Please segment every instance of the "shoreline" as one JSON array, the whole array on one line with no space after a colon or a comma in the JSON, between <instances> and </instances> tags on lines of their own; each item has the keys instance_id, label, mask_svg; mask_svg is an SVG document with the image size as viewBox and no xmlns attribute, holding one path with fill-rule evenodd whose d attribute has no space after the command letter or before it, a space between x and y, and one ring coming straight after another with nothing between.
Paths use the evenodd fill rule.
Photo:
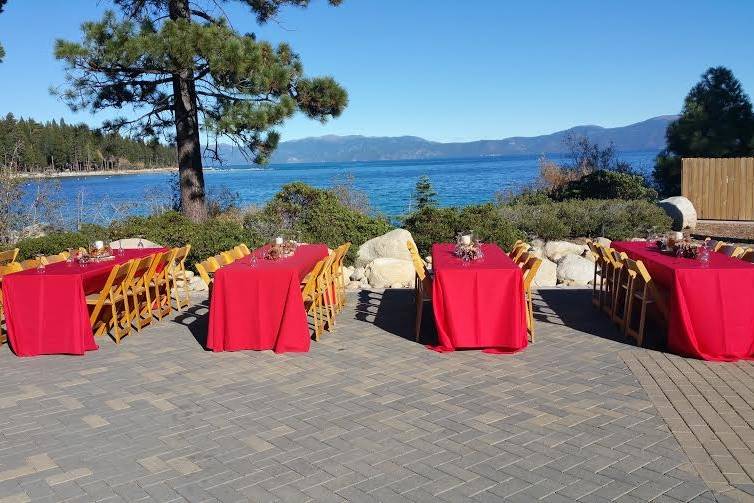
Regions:
<instances>
[{"instance_id":1,"label":"shoreline","mask_svg":"<svg viewBox=\"0 0 754 503\"><path fill-rule=\"evenodd\" d=\"M118 176L151 173L173 172L179 169L176 167L165 167L163 168L149 168L139 169L135 168L115 170L102 170L79 172L68 171L60 172L17 173L13 175L18 178L29 179L67 178L82 177L107 176Z\"/></svg>"}]
</instances>

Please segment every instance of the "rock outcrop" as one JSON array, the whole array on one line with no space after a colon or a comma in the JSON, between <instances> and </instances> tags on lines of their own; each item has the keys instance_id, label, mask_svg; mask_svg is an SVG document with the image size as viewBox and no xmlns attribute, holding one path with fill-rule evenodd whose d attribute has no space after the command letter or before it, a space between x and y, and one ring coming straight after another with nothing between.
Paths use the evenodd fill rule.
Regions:
<instances>
[{"instance_id":1,"label":"rock outcrop","mask_svg":"<svg viewBox=\"0 0 754 503\"><path fill-rule=\"evenodd\" d=\"M414 241L409 231L402 229L395 229L383 235L369 240L359 247L355 264L356 267L365 267L377 258L391 258L410 261L411 257L407 247L407 241Z\"/></svg>"},{"instance_id":2,"label":"rock outcrop","mask_svg":"<svg viewBox=\"0 0 754 503\"><path fill-rule=\"evenodd\" d=\"M697 213L691 201L685 197L681 196L675 196L663 200L658 203L661 208L673 219L673 230L678 231L682 231L685 229L695 229L697 222Z\"/></svg>"}]
</instances>

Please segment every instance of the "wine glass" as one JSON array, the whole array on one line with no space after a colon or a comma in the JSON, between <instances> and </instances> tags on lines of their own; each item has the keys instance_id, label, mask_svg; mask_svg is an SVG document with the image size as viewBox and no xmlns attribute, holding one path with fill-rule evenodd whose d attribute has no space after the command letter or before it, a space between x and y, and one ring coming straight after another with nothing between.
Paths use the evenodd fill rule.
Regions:
<instances>
[{"instance_id":1,"label":"wine glass","mask_svg":"<svg viewBox=\"0 0 754 503\"><path fill-rule=\"evenodd\" d=\"M35 257L37 264L36 271L39 273L43 273L45 270L45 259L43 254L36 254Z\"/></svg>"},{"instance_id":2,"label":"wine glass","mask_svg":"<svg viewBox=\"0 0 754 503\"><path fill-rule=\"evenodd\" d=\"M249 257L249 263L252 268L255 268L257 265L257 254L256 250L252 250Z\"/></svg>"},{"instance_id":3,"label":"wine glass","mask_svg":"<svg viewBox=\"0 0 754 503\"><path fill-rule=\"evenodd\" d=\"M144 236L142 235L138 235L137 237L138 239L137 248L142 249L144 248L144 245L143 240Z\"/></svg>"},{"instance_id":4,"label":"wine glass","mask_svg":"<svg viewBox=\"0 0 754 503\"><path fill-rule=\"evenodd\" d=\"M76 250L75 248L67 248L67 250L66 265L70 266L74 263Z\"/></svg>"}]
</instances>

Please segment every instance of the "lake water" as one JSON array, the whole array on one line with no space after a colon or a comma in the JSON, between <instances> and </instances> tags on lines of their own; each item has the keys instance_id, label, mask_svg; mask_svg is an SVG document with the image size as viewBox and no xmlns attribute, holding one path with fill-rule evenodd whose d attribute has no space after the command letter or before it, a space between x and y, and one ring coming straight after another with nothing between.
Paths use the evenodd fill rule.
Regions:
<instances>
[{"instance_id":1,"label":"lake water","mask_svg":"<svg viewBox=\"0 0 754 503\"><path fill-rule=\"evenodd\" d=\"M517 192L534 181L538 174L538 155L463 159L454 159L270 165L264 168L244 166L233 166L206 169L206 184L210 193L226 188L237 193L242 204L262 204L272 198L284 184L298 180L317 187L329 187L352 177L354 187L368 193L371 208L392 218L409 212L414 186L421 175L429 175L441 205L452 206L493 201L497 192ZM143 173L145 174L62 178L55 180L32 181L27 184L27 198L37 190L37 183L58 185L64 220L73 221L81 200L87 209L83 213L87 220L103 223L126 214L146 214L155 202L169 200L175 177L168 173ZM650 173L657 151L645 152L621 152L618 157L632 165L639 172ZM547 157L555 162L564 160L562 156L552 155Z\"/></svg>"}]
</instances>

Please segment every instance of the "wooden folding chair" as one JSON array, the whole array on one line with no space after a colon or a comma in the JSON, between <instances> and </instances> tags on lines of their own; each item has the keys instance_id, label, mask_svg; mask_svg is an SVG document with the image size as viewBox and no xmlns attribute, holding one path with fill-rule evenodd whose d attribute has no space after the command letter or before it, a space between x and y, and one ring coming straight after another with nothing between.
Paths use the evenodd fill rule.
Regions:
<instances>
[{"instance_id":1,"label":"wooden folding chair","mask_svg":"<svg viewBox=\"0 0 754 503\"><path fill-rule=\"evenodd\" d=\"M154 272L152 266L157 256L153 254L138 259L134 259L135 265L130 276L129 287L127 291L131 301L130 305L131 309L131 318L136 327L137 332L140 332L143 327L151 324L153 320L152 311L150 307L152 302L150 292L147 286Z\"/></svg>"},{"instance_id":2,"label":"wooden folding chair","mask_svg":"<svg viewBox=\"0 0 754 503\"><path fill-rule=\"evenodd\" d=\"M233 260L234 261L242 258L245 256L242 250L237 246L223 253L227 253Z\"/></svg>"},{"instance_id":3,"label":"wooden folding chair","mask_svg":"<svg viewBox=\"0 0 754 503\"><path fill-rule=\"evenodd\" d=\"M38 267L40 265L41 261L40 259L26 259L21 262L20 265L21 266L23 270L33 269Z\"/></svg>"},{"instance_id":4,"label":"wooden folding chair","mask_svg":"<svg viewBox=\"0 0 754 503\"><path fill-rule=\"evenodd\" d=\"M727 245L723 245L716 249L717 252L733 258L740 258L745 252L744 248L734 245L725 244Z\"/></svg>"},{"instance_id":5,"label":"wooden folding chair","mask_svg":"<svg viewBox=\"0 0 754 503\"><path fill-rule=\"evenodd\" d=\"M0 252L0 266L4 266L15 261L17 257L19 252L19 248L12 248L14 249L7 250Z\"/></svg>"},{"instance_id":6,"label":"wooden folding chair","mask_svg":"<svg viewBox=\"0 0 754 503\"><path fill-rule=\"evenodd\" d=\"M415 340L418 342L420 338L422 320L425 302L432 303L432 288L433 280L427 269L412 240L407 240L407 247L411 255L415 271L415 298L416 306L415 329Z\"/></svg>"},{"instance_id":7,"label":"wooden folding chair","mask_svg":"<svg viewBox=\"0 0 754 503\"><path fill-rule=\"evenodd\" d=\"M626 336L634 338L638 346L642 346L643 342L648 307L654 305L667 326L668 316L668 307L664 296L652 280L651 276L642 262L626 258L624 261L630 281L628 293L624 328ZM637 329L633 328L633 315L638 303L639 310L639 319Z\"/></svg>"},{"instance_id":8,"label":"wooden folding chair","mask_svg":"<svg viewBox=\"0 0 754 503\"><path fill-rule=\"evenodd\" d=\"M528 258L522 266L523 282L527 316L527 327L529 334L529 341L533 343L535 334L534 321L534 316L533 301L531 289L532 282L538 271L542 263L541 259L532 255L531 257L527 252Z\"/></svg>"},{"instance_id":9,"label":"wooden folding chair","mask_svg":"<svg viewBox=\"0 0 754 503\"><path fill-rule=\"evenodd\" d=\"M48 265L65 261L66 259L66 255L65 257L62 253L60 254L48 256L43 257L40 259L43 264Z\"/></svg>"},{"instance_id":10,"label":"wooden folding chair","mask_svg":"<svg viewBox=\"0 0 754 503\"><path fill-rule=\"evenodd\" d=\"M335 259L333 260L331 274L332 287L334 294L336 311L339 313L345 305L345 282L343 270L343 262L351 245L350 241L338 247L335 251Z\"/></svg>"},{"instance_id":11,"label":"wooden folding chair","mask_svg":"<svg viewBox=\"0 0 754 503\"><path fill-rule=\"evenodd\" d=\"M251 254L251 252L247 245L244 243L240 243L238 246L238 248L240 248L244 255L245 256L247 256Z\"/></svg>"},{"instance_id":12,"label":"wooden folding chair","mask_svg":"<svg viewBox=\"0 0 754 503\"><path fill-rule=\"evenodd\" d=\"M176 308L179 312L185 307L189 306L191 302L190 291L190 283L186 273L185 262L192 246L188 244L178 249L174 261L174 265L170 272L173 285L173 293L176 304ZM183 288L179 288L177 284L178 279L183 281Z\"/></svg>"},{"instance_id":13,"label":"wooden folding chair","mask_svg":"<svg viewBox=\"0 0 754 503\"><path fill-rule=\"evenodd\" d=\"M742 255L740 258L745 261L749 262L754 263L754 248L748 248Z\"/></svg>"},{"instance_id":14,"label":"wooden folding chair","mask_svg":"<svg viewBox=\"0 0 754 503\"><path fill-rule=\"evenodd\" d=\"M334 321L336 313L335 306L335 300L332 294L331 287L333 283L331 277L332 265L336 257L334 252L324 259L325 262L323 267L315 279L316 288L315 293L321 299L319 303L320 317L324 311L323 321L326 321L325 329L330 332L334 330Z\"/></svg>"},{"instance_id":15,"label":"wooden folding chair","mask_svg":"<svg viewBox=\"0 0 754 503\"><path fill-rule=\"evenodd\" d=\"M587 243L589 251L595 263L594 267L593 280L592 304L596 307L601 309L603 304L604 274L604 258L600 249L601 247L600 243L595 243L590 240Z\"/></svg>"},{"instance_id":16,"label":"wooden folding chair","mask_svg":"<svg viewBox=\"0 0 754 503\"><path fill-rule=\"evenodd\" d=\"M619 267L614 259L611 248L605 246L598 248L602 256L604 278L603 281L604 288L602 292L602 300L601 304L603 312L611 318L614 301L616 276L619 271Z\"/></svg>"},{"instance_id":17,"label":"wooden folding chair","mask_svg":"<svg viewBox=\"0 0 754 503\"><path fill-rule=\"evenodd\" d=\"M626 309L628 301L629 286L630 280L629 275L625 266L625 260L628 256L624 253L620 253L611 248L610 251L613 257L614 266L613 281L613 299L611 311L611 318L613 322L617 324L621 331L625 333L625 326L627 313Z\"/></svg>"},{"instance_id":18,"label":"wooden folding chair","mask_svg":"<svg viewBox=\"0 0 754 503\"><path fill-rule=\"evenodd\" d=\"M317 280L328 259L325 258L316 263L313 268L307 276L309 278L304 285L302 289L302 297L307 315L312 315L315 334L315 340L319 342L321 334L324 329L324 322L321 316L322 303L323 301L322 296L317 293Z\"/></svg>"},{"instance_id":19,"label":"wooden folding chair","mask_svg":"<svg viewBox=\"0 0 754 503\"><path fill-rule=\"evenodd\" d=\"M526 263L532 255L527 251L524 251L524 252L518 255L514 261L520 268L523 268Z\"/></svg>"},{"instance_id":20,"label":"wooden folding chair","mask_svg":"<svg viewBox=\"0 0 754 503\"><path fill-rule=\"evenodd\" d=\"M220 260L221 258L221 264L224 265L232 264L236 259L231 253L227 251L224 251L219 254ZM215 256L217 260L218 256Z\"/></svg>"},{"instance_id":21,"label":"wooden folding chair","mask_svg":"<svg viewBox=\"0 0 754 503\"><path fill-rule=\"evenodd\" d=\"M517 243L509 254L509 256L513 261L517 263L521 255L531 249L531 247L528 243L522 242L517 242Z\"/></svg>"},{"instance_id":22,"label":"wooden folding chair","mask_svg":"<svg viewBox=\"0 0 754 503\"><path fill-rule=\"evenodd\" d=\"M117 345L122 337L129 334L131 326L127 290L129 286L126 282L135 261L131 260L123 264L114 266L105 284L100 293L92 294L86 297L87 304L90 310L90 320L95 336L100 336L112 329L114 339ZM109 312L103 308L109 307Z\"/></svg>"},{"instance_id":23,"label":"wooden folding chair","mask_svg":"<svg viewBox=\"0 0 754 503\"><path fill-rule=\"evenodd\" d=\"M171 292L171 288L169 272L173 265L178 250L174 248L161 254L157 259L157 265L148 287L152 289L152 307L155 311L157 317L160 321L166 316L172 313L172 307L170 299Z\"/></svg>"},{"instance_id":24,"label":"wooden folding chair","mask_svg":"<svg viewBox=\"0 0 754 503\"><path fill-rule=\"evenodd\" d=\"M5 265L0 265L0 286L2 285L2 278L7 275L23 270L18 262L10 262ZM7 340L2 326L5 320L4 309L4 303L2 295L2 289L0 288L0 344L4 343Z\"/></svg>"},{"instance_id":25,"label":"wooden folding chair","mask_svg":"<svg viewBox=\"0 0 754 503\"><path fill-rule=\"evenodd\" d=\"M705 240L705 245L713 251L718 251L721 247L726 245L726 243L722 241L712 239L708 237Z\"/></svg>"}]
</instances>

